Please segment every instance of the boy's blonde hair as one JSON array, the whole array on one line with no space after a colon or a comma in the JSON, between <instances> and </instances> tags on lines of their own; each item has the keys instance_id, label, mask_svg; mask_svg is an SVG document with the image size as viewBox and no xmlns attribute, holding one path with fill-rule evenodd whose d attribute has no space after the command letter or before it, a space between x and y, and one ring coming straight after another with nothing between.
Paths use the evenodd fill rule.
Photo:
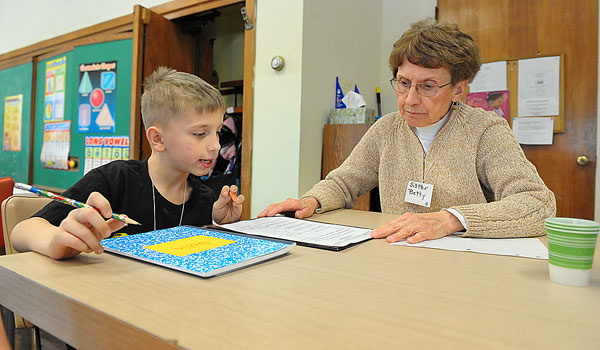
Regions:
<instances>
[{"instance_id":1,"label":"boy's blonde hair","mask_svg":"<svg viewBox=\"0 0 600 350\"><path fill-rule=\"evenodd\" d=\"M192 110L199 114L221 110L225 111L225 106L223 98L217 89L195 75L183 72L179 72L171 68L165 67L158 67L151 75L146 78L144 86L144 92L141 98L141 110L143 122L146 129L155 125L165 126L170 119L181 115L188 110Z\"/></svg>"}]
</instances>

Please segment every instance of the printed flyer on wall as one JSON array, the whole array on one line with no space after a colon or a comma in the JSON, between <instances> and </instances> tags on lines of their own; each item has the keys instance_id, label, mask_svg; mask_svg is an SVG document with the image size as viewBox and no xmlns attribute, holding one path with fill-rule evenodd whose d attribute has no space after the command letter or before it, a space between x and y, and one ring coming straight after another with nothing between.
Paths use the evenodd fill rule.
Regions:
<instances>
[{"instance_id":1,"label":"printed flyer on wall","mask_svg":"<svg viewBox=\"0 0 600 350\"><path fill-rule=\"evenodd\" d=\"M21 151L22 112L23 94L5 97L4 114L3 151Z\"/></svg>"},{"instance_id":2,"label":"printed flyer on wall","mask_svg":"<svg viewBox=\"0 0 600 350\"><path fill-rule=\"evenodd\" d=\"M66 68L66 56L46 62L45 83L44 118L44 122L60 121L64 120L65 98Z\"/></svg>"},{"instance_id":3,"label":"printed flyer on wall","mask_svg":"<svg viewBox=\"0 0 600 350\"><path fill-rule=\"evenodd\" d=\"M83 64L79 66L78 110L78 119L77 131L81 133L115 133L116 95L116 73L117 61L111 61L109 62L103 62Z\"/></svg>"},{"instance_id":4,"label":"printed flyer on wall","mask_svg":"<svg viewBox=\"0 0 600 350\"><path fill-rule=\"evenodd\" d=\"M70 121L63 122L59 122L45 123L44 128L44 132L42 148L40 156L40 160L43 167L55 169L68 170L68 159L70 148Z\"/></svg>"}]
</instances>

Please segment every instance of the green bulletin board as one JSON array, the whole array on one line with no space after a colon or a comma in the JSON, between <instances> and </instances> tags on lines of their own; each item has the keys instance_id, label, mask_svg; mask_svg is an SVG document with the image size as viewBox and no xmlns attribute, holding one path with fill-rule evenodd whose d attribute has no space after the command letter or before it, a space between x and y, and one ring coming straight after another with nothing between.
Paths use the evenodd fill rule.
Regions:
<instances>
[{"instance_id":1,"label":"green bulletin board","mask_svg":"<svg viewBox=\"0 0 600 350\"><path fill-rule=\"evenodd\" d=\"M0 177L10 176L17 182L28 182L29 170L30 137L31 121L31 101L33 70L33 63L28 63L8 68L0 71L0 131L0 141L3 147L0 148ZM5 139L4 133L5 117L5 107L6 97L14 96L22 94L22 106L20 138L20 151L5 151L4 145Z\"/></svg>"},{"instance_id":2,"label":"green bulletin board","mask_svg":"<svg viewBox=\"0 0 600 350\"><path fill-rule=\"evenodd\" d=\"M80 179L83 175L85 156L85 136L129 136L131 89L132 47L132 40L128 39L76 47L73 51L38 62L36 89L36 115L34 139L33 180L34 185L63 189L68 188ZM78 157L79 163L77 171L71 170L59 170L42 167L40 159L44 134L44 108L45 76L46 62L59 58L66 55L66 84L64 121L71 121L70 132L70 157ZM79 65L106 61L117 61L116 80L116 92L115 133L79 133L77 129L78 111L79 72Z\"/></svg>"}]
</instances>

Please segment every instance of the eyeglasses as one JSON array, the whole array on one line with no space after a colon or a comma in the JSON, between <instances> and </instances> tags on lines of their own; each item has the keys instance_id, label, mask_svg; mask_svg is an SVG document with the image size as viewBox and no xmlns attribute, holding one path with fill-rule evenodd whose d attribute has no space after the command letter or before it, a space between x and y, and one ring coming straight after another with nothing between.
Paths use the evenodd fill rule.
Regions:
<instances>
[{"instance_id":1,"label":"eyeglasses","mask_svg":"<svg viewBox=\"0 0 600 350\"><path fill-rule=\"evenodd\" d=\"M418 94L425 97L432 97L437 94L438 90L452 83L452 82L447 83L442 85L435 85L430 83L424 82L414 84L414 85ZM413 85L409 80L392 78L390 79L390 83L394 90L400 93L407 93Z\"/></svg>"}]
</instances>

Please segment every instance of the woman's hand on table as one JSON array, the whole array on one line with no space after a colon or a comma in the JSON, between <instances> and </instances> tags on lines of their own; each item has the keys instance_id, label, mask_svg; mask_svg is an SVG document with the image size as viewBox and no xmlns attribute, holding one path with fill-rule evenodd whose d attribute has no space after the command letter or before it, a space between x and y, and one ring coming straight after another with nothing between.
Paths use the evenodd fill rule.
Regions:
<instances>
[{"instance_id":1,"label":"woman's hand on table","mask_svg":"<svg viewBox=\"0 0 600 350\"><path fill-rule=\"evenodd\" d=\"M304 197L306 198L296 199L289 198L284 201L278 203L272 204L262 211L257 217L266 217L273 216L280 213L285 212L295 212L295 218L301 219L309 217L313 215L316 210L321 206L315 197Z\"/></svg>"},{"instance_id":2,"label":"woman's hand on table","mask_svg":"<svg viewBox=\"0 0 600 350\"><path fill-rule=\"evenodd\" d=\"M384 238L391 243L400 241L406 239L408 243L412 244L421 242L427 240L437 239L465 229L457 218L451 213L445 210L439 212L429 213L419 213L421 214L407 212L396 218L374 229L371 233L372 238Z\"/></svg>"}]
</instances>

